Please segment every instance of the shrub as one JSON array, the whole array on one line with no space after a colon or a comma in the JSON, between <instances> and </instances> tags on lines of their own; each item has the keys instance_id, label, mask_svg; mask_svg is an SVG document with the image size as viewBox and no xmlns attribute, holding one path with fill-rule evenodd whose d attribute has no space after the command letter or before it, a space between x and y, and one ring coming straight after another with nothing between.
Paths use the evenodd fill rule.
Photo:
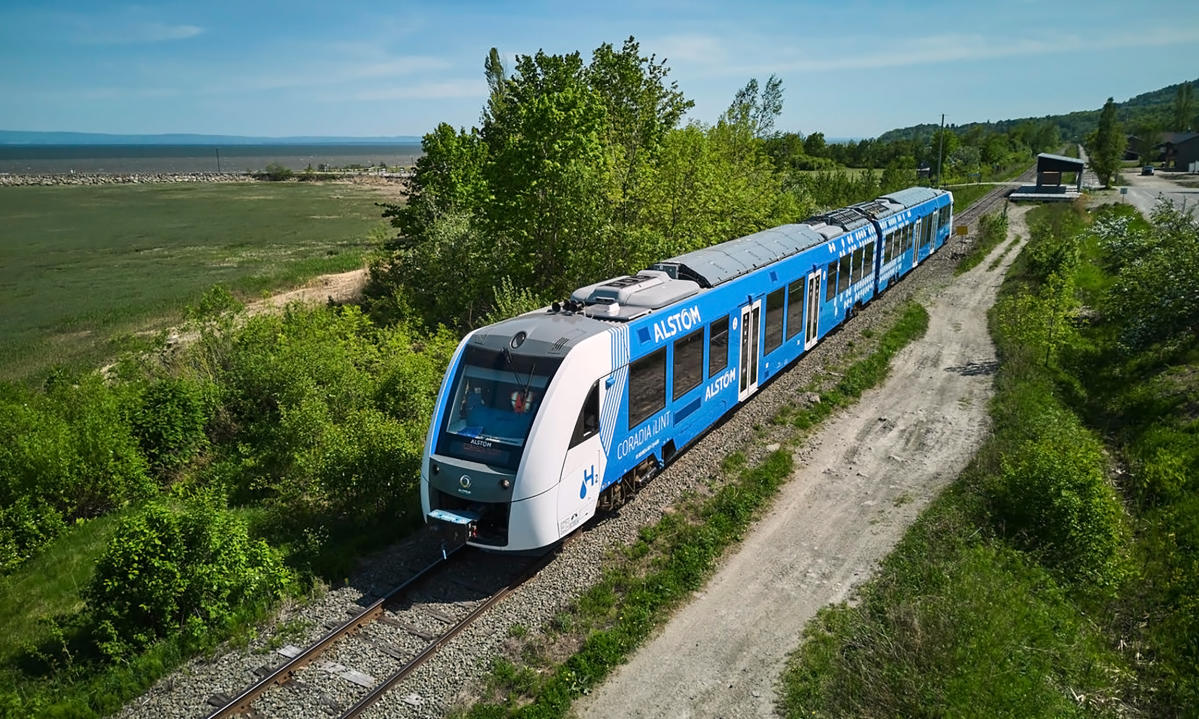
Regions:
<instances>
[{"instance_id":1,"label":"shrub","mask_svg":"<svg viewBox=\"0 0 1199 719\"><path fill-rule=\"evenodd\" d=\"M143 392L131 418L133 431L146 458L152 467L160 472L172 470L188 462L206 443L205 427L208 420L209 410L204 388L196 382L175 378L165 378L150 384Z\"/></svg>"},{"instance_id":2,"label":"shrub","mask_svg":"<svg viewBox=\"0 0 1199 719\"><path fill-rule=\"evenodd\" d=\"M96 572L84 595L96 624L95 639L99 650L112 659L126 658L160 638L182 632L187 639L201 639L208 628L227 623L244 604L270 601L281 594L290 580L279 556L262 541L250 539L245 522L212 500L192 503L180 510L158 502L123 520L96 566Z\"/></svg>"},{"instance_id":3,"label":"shrub","mask_svg":"<svg viewBox=\"0 0 1199 719\"><path fill-rule=\"evenodd\" d=\"M295 173L290 169L278 163L269 163L260 175L272 181L281 181L291 179Z\"/></svg>"},{"instance_id":4,"label":"shrub","mask_svg":"<svg viewBox=\"0 0 1199 719\"><path fill-rule=\"evenodd\" d=\"M992 520L1019 545L1034 552L1048 567L1067 580L1106 589L1114 588L1122 578L1125 528L1123 509L1114 489L1107 479L1102 445L1080 425L1072 414L1062 411L1027 420L1039 437L1018 442L1002 457L1000 474L993 479L988 489L993 508Z\"/></svg>"},{"instance_id":5,"label":"shrub","mask_svg":"<svg viewBox=\"0 0 1199 719\"><path fill-rule=\"evenodd\" d=\"M44 394L8 387L0 399L0 566L12 567L61 530L64 521L96 516L131 500L148 496L155 489L146 471L146 464L125 416L124 405L130 397L120 389L111 387L96 375L86 375L73 382L55 381Z\"/></svg>"}]
</instances>

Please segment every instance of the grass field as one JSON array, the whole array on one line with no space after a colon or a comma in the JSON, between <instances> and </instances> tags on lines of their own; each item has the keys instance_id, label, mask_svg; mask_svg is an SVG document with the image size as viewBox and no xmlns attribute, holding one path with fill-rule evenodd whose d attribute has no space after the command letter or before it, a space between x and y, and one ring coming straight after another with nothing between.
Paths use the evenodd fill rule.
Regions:
<instances>
[{"instance_id":1,"label":"grass field","mask_svg":"<svg viewBox=\"0 0 1199 719\"><path fill-rule=\"evenodd\" d=\"M242 183L237 184L129 185L0 188L0 380L33 377L55 364L80 365L97 362L118 352L127 333L168 326L180 319L183 309L214 284L222 284L245 298L319 274L349 270L361 265L373 231L383 225L376 202L384 198L372 188L339 183Z\"/></svg>"}]
</instances>

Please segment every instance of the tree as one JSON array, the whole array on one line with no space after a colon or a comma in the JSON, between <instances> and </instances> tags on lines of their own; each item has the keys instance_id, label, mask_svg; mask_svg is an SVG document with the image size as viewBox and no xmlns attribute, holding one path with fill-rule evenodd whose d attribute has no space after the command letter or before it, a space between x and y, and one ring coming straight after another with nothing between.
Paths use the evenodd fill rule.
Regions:
<instances>
[{"instance_id":1,"label":"tree","mask_svg":"<svg viewBox=\"0 0 1199 719\"><path fill-rule=\"evenodd\" d=\"M822 132L813 132L806 137L803 144L804 152L808 155L818 157L822 157L826 154L827 148L825 138Z\"/></svg>"},{"instance_id":2,"label":"tree","mask_svg":"<svg viewBox=\"0 0 1199 719\"><path fill-rule=\"evenodd\" d=\"M482 65L490 90L478 130L455 130L444 123L423 139L425 155L418 161L407 206L389 206L386 215L401 232L387 247L391 254L373 264L370 294L377 312L417 313L429 324L442 323L465 329L479 322L499 302L491 288L505 278L513 294L557 298L605 273L641 269L629 265L663 240L646 234L659 215L648 189L665 142L691 104L668 78L669 69L654 57L642 57L636 40L629 37L620 48L601 44L587 64L579 53L518 55L511 68L506 68L497 50L491 48Z\"/></svg>"},{"instance_id":3,"label":"tree","mask_svg":"<svg viewBox=\"0 0 1199 719\"><path fill-rule=\"evenodd\" d=\"M1191 129L1192 123L1195 118L1195 109L1193 95L1193 87L1191 82L1184 82L1179 87L1173 104L1172 121L1173 129L1183 131Z\"/></svg>"},{"instance_id":4,"label":"tree","mask_svg":"<svg viewBox=\"0 0 1199 719\"><path fill-rule=\"evenodd\" d=\"M1119 168L1126 144L1126 140L1116 116L1117 109L1113 99L1109 97L1101 112L1097 130L1088 139L1087 146L1090 156L1091 167L1105 187L1111 187L1111 182Z\"/></svg>"},{"instance_id":5,"label":"tree","mask_svg":"<svg viewBox=\"0 0 1199 719\"><path fill-rule=\"evenodd\" d=\"M1157 153L1157 147L1161 142L1162 134L1158 125L1150 121L1146 121L1137 128L1136 135L1135 149L1142 164L1146 165L1151 163L1155 160Z\"/></svg>"},{"instance_id":6,"label":"tree","mask_svg":"<svg viewBox=\"0 0 1199 719\"><path fill-rule=\"evenodd\" d=\"M497 48L492 47L484 64L485 75L489 88L488 104L484 111L483 122L494 121L497 115L502 113L507 95L506 89L507 83L507 77L500 57Z\"/></svg>"},{"instance_id":7,"label":"tree","mask_svg":"<svg viewBox=\"0 0 1199 719\"><path fill-rule=\"evenodd\" d=\"M772 74L769 78L764 89L760 93L757 78L751 78L744 87L737 92L726 114L727 120L732 123L745 123L750 129L752 136L761 138L771 134L775 122L783 107L783 94L782 79Z\"/></svg>"},{"instance_id":8,"label":"tree","mask_svg":"<svg viewBox=\"0 0 1199 719\"><path fill-rule=\"evenodd\" d=\"M1196 289L1195 277L1199 276L1199 222L1192 208L1185 210L1166 200L1160 200L1151 214L1152 229L1142 232L1129 223L1113 218L1098 222L1092 231L1117 262L1116 280L1107 292L1105 314L1120 324L1120 340L1124 345L1134 348L1144 348L1160 342L1182 344L1194 342L1199 332L1199 293Z\"/></svg>"}]
</instances>

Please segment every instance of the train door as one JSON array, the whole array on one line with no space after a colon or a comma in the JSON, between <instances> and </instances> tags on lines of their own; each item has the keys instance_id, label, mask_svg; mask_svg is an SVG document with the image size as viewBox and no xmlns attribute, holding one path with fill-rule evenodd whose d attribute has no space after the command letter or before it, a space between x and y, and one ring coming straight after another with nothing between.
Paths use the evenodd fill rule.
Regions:
<instances>
[{"instance_id":1,"label":"train door","mask_svg":"<svg viewBox=\"0 0 1199 719\"><path fill-rule=\"evenodd\" d=\"M919 218L911 225L912 239L912 249L913 253L912 264L913 269L919 264L920 258L921 232L923 228L924 218Z\"/></svg>"},{"instance_id":2,"label":"train door","mask_svg":"<svg viewBox=\"0 0 1199 719\"><path fill-rule=\"evenodd\" d=\"M807 276L806 305L805 332L804 350L806 351L816 344L818 337L818 323L820 308L820 298L822 270L817 270Z\"/></svg>"},{"instance_id":3,"label":"train door","mask_svg":"<svg viewBox=\"0 0 1199 719\"><path fill-rule=\"evenodd\" d=\"M740 315L739 384L738 401L742 401L755 392L758 385L759 348L760 344L759 332L761 311L761 300L757 300L741 309Z\"/></svg>"},{"instance_id":4,"label":"train door","mask_svg":"<svg viewBox=\"0 0 1199 719\"><path fill-rule=\"evenodd\" d=\"M930 255L937 250L937 240L939 229L939 217L940 213L938 209L934 208L928 218L931 225L929 235L929 251Z\"/></svg>"},{"instance_id":5,"label":"train door","mask_svg":"<svg viewBox=\"0 0 1199 719\"><path fill-rule=\"evenodd\" d=\"M604 465L600 433L601 382L597 381L592 385L584 399L583 405L572 429L562 428L571 432L569 448L564 459L562 477L559 487L557 507L557 536L564 536L594 514L597 499L602 487Z\"/></svg>"}]
</instances>

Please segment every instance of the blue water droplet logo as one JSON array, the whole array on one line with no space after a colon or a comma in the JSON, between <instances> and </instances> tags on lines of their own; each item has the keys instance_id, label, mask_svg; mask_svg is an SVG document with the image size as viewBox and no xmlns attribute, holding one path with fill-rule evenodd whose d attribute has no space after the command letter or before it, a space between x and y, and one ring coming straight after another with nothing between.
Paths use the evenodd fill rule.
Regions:
<instances>
[{"instance_id":1,"label":"blue water droplet logo","mask_svg":"<svg viewBox=\"0 0 1199 719\"><path fill-rule=\"evenodd\" d=\"M587 492L587 483L585 479L581 484L581 487L579 495L580 499L585 499Z\"/></svg>"}]
</instances>

